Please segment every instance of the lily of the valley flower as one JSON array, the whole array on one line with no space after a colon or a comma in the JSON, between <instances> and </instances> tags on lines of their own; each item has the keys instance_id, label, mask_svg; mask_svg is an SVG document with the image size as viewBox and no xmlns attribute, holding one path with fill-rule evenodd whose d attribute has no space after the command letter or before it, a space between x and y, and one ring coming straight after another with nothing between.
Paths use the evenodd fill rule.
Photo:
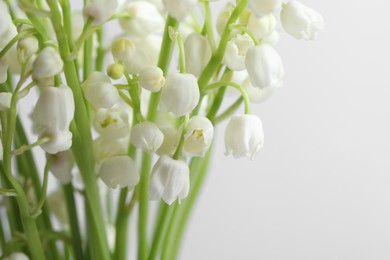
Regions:
<instances>
[{"instance_id":1,"label":"lily of the valley flower","mask_svg":"<svg viewBox=\"0 0 390 260\"><path fill-rule=\"evenodd\" d=\"M161 127L160 129L164 135L164 139L162 144L158 150L155 152L159 155L167 155L172 156L174 153L176 149L180 139L180 133L182 133L172 126L164 126L166 127Z\"/></svg>"},{"instance_id":2,"label":"lily of the valley flower","mask_svg":"<svg viewBox=\"0 0 390 260\"><path fill-rule=\"evenodd\" d=\"M282 61L280 56L272 46L264 43L250 48L247 53L245 63L249 76L253 86L261 88L278 87L282 86L283 82L284 73L284 69Z\"/></svg>"},{"instance_id":3,"label":"lily of the valley flower","mask_svg":"<svg viewBox=\"0 0 390 260\"><path fill-rule=\"evenodd\" d=\"M184 43L186 68L187 72L199 77L199 76L207 64L211 57L212 52L208 41L206 37L201 35L198 33L191 33L186 39Z\"/></svg>"},{"instance_id":4,"label":"lily of the valley flower","mask_svg":"<svg viewBox=\"0 0 390 260\"><path fill-rule=\"evenodd\" d=\"M275 31L276 27L276 20L272 13L258 18L252 13L249 17L248 24L248 28L253 34L255 36L259 39L264 39L268 37Z\"/></svg>"},{"instance_id":5,"label":"lily of the valley flower","mask_svg":"<svg viewBox=\"0 0 390 260\"><path fill-rule=\"evenodd\" d=\"M147 67L143 69L142 69L139 74L139 85L143 88L152 92L156 92L160 91L165 82L165 78L163 75L163 71L158 67Z\"/></svg>"},{"instance_id":6,"label":"lily of the valley flower","mask_svg":"<svg viewBox=\"0 0 390 260\"><path fill-rule=\"evenodd\" d=\"M93 141L93 149L95 158L98 164L99 164L105 159L118 155L126 153L127 149L128 139L128 137L120 138L116 139L101 137Z\"/></svg>"},{"instance_id":7,"label":"lily of the valley flower","mask_svg":"<svg viewBox=\"0 0 390 260\"><path fill-rule=\"evenodd\" d=\"M124 6L122 11L128 14L130 18L120 18L120 24L123 30L128 34L137 37L142 38L147 36L152 33L162 31L164 22L164 20L154 4L144 1L133 1Z\"/></svg>"},{"instance_id":8,"label":"lily of the valley flower","mask_svg":"<svg viewBox=\"0 0 390 260\"><path fill-rule=\"evenodd\" d=\"M245 68L245 57L247 53L248 49L254 46L254 44L251 38L246 34L242 35L238 35L230 40L227 45L226 50L223 61L227 65L230 70L237 71L244 70Z\"/></svg>"},{"instance_id":9,"label":"lily of the valley flower","mask_svg":"<svg viewBox=\"0 0 390 260\"><path fill-rule=\"evenodd\" d=\"M150 177L149 194L149 198L152 200L157 200L161 198L170 206L176 199L180 203L182 199L186 198L189 192L190 184L189 171L189 167L184 161L172 159L171 157L164 155L159 158L159 159L154 166Z\"/></svg>"},{"instance_id":10,"label":"lily of the valley flower","mask_svg":"<svg viewBox=\"0 0 390 260\"><path fill-rule=\"evenodd\" d=\"M28 37L18 41L17 48L17 50L19 54L18 56L20 64L21 63L23 63L27 61L37 53L39 49L39 45L38 40L34 37Z\"/></svg>"},{"instance_id":11,"label":"lily of the valley flower","mask_svg":"<svg viewBox=\"0 0 390 260\"><path fill-rule=\"evenodd\" d=\"M321 14L309 7L297 1L291 1L284 5L280 15L282 25L285 31L294 37L298 39L313 40L317 34L320 29L321 31L324 27L324 22Z\"/></svg>"},{"instance_id":12,"label":"lily of the valley flower","mask_svg":"<svg viewBox=\"0 0 390 260\"><path fill-rule=\"evenodd\" d=\"M71 147L72 141L72 134L69 130L69 126L74 116L75 107L72 90L68 86L62 85L59 87L47 87L43 89L32 113L32 117L35 129L39 135L39 139L45 138L49 138L49 141L41 145L42 149L51 154L55 154L59 152L67 150Z\"/></svg>"},{"instance_id":13,"label":"lily of the valley flower","mask_svg":"<svg viewBox=\"0 0 390 260\"><path fill-rule=\"evenodd\" d=\"M42 80L53 77L54 76L60 73L63 69L63 62L57 50L52 47L45 47L38 55L35 60L33 64L32 71L32 77L38 80Z\"/></svg>"},{"instance_id":14,"label":"lily of the valley flower","mask_svg":"<svg viewBox=\"0 0 390 260\"><path fill-rule=\"evenodd\" d=\"M117 90L111 83L110 78L106 75L100 72L94 72L89 75L88 79L82 84L85 97L91 105L97 108L110 108L114 106L118 102L120 98Z\"/></svg>"},{"instance_id":15,"label":"lily of the valley flower","mask_svg":"<svg viewBox=\"0 0 390 260\"><path fill-rule=\"evenodd\" d=\"M132 59L133 56L136 48L134 43L130 40L126 38L122 37L117 39L112 43L111 47L111 51L114 57L115 58L120 61L127 61L128 59Z\"/></svg>"},{"instance_id":16,"label":"lily of the valley flower","mask_svg":"<svg viewBox=\"0 0 390 260\"><path fill-rule=\"evenodd\" d=\"M83 10L83 13L85 17L90 18L93 20L93 24L100 24L111 17L115 12L117 8L118 4L117 0L89 0Z\"/></svg>"},{"instance_id":17,"label":"lily of the valley flower","mask_svg":"<svg viewBox=\"0 0 390 260\"><path fill-rule=\"evenodd\" d=\"M148 153L152 153L156 152L158 148L162 145L164 139L164 135L160 129L152 122L146 121L139 123L132 128L131 133L131 142L135 147L144 151Z\"/></svg>"},{"instance_id":18,"label":"lily of the valley flower","mask_svg":"<svg viewBox=\"0 0 390 260\"><path fill-rule=\"evenodd\" d=\"M270 13L276 9L277 7L281 6L282 2L281 0L249 0L249 6L253 11L256 15L261 16L266 15Z\"/></svg>"},{"instance_id":19,"label":"lily of the valley flower","mask_svg":"<svg viewBox=\"0 0 390 260\"><path fill-rule=\"evenodd\" d=\"M255 115L245 114L243 115L237 115L232 117L225 130L225 140L226 156L231 154L236 158L244 156L250 157L252 160L259 151L263 146L264 142L264 136L261 119Z\"/></svg>"},{"instance_id":20,"label":"lily of the valley flower","mask_svg":"<svg viewBox=\"0 0 390 260\"><path fill-rule=\"evenodd\" d=\"M206 153L210 146L213 140L214 128L212 124L209 119L203 116L193 116L188 123L186 134L184 136L184 144L183 149L185 154L189 156L198 156L202 157Z\"/></svg>"},{"instance_id":21,"label":"lily of the valley flower","mask_svg":"<svg viewBox=\"0 0 390 260\"><path fill-rule=\"evenodd\" d=\"M63 184L67 184L71 182L72 178L72 169L74 165L74 160L72 154L69 149L66 151L60 152L54 155L55 159L51 165L50 170L57 179Z\"/></svg>"},{"instance_id":22,"label":"lily of the valley flower","mask_svg":"<svg viewBox=\"0 0 390 260\"><path fill-rule=\"evenodd\" d=\"M163 0L164 6L167 11L169 15L180 21L184 20L186 17L192 10L198 1L199 0Z\"/></svg>"},{"instance_id":23,"label":"lily of the valley flower","mask_svg":"<svg viewBox=\"0 0 390 260\"><path fill-rule=\"evenodd\" d=\"M190 112L195 108L199 101L200 95L199 89L196 78L193 74L177 73L172 73L167 76L165 84L161 92L161 101L162 109L173 113L177 116L181 116L186 114Z\"/></svg>"},{"instance_id":24,"label":"lily of the valley flower","mask_svg":"<svg viewBox=\"0 0 390 260\"><path fill-rule=\"evenodd\" d=\"M29 260L28 255L27 257L24 253L20 252L16 252L14 253L13 253L3 258L5 260Z\"/></svg>"},{"instance_id":25,"label":"lily of the valley flower","mask_svg":"<svg viewBox=\"0 0 390 260\"><path fill-rule=\"evenodd\" d=\"M114 156L103 161L102 165L100 167L99 171L99 175L102 181L109 187L113 189L117 188L118 186L121 188L127 187L130 189L134 187L138 184L140 178L136 163L128 156Z\"/></svg>"},{"instance_id":26,"label":"lily of the valley flower","mask_svg":"<svg viewBox=\"0 0 390 260\"><path fill-rule=\"evenodd\" d=\"M116 139L126 137L130 132L129 122L129 118L128 114L125 110L121 109L105 109L101 108L95 113L93 120L93 125L95 129L100 135L106 139Z\"/></svg>"}]
</instances>

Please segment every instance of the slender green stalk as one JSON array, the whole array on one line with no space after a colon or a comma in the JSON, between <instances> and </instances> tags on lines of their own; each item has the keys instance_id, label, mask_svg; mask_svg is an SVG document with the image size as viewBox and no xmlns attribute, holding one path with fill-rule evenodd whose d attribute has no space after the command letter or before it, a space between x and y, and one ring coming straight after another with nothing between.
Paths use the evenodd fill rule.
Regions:
<instances>
[{"instance_id":1,"label":"slender green stalk","mask_svg":"<svg viewBox=\"0 0 390 260\"><path fill-rule=\"evenodd\" d=\"M103 28L101 28L97 30L97 34L98 44L96 60L95 65L95 70L98 71L102 71L103 69L103 65L105 53L105 51L103 47Z\"/></svg>"},{"instance_id":2,"label":"slender green stalk","mask_svg":"<svg viewBox=\"0 0 390 260\"><path fill-rule=\"evenodd\" d=\"M211 48L213 52L215 51L216 47L215 39L214 36L212 20L210 7L210 3L209 1L205 1L204 3L205 9L205 24L204 26L206 30L207 34L207 38L209 42Z\"/></svg>"},{"instance_id":3,"label":"slender green stalk","mask_svg":"<svg viewBox=\"0 0 390 260\"><path fill-rule=\"evenodd\" d=\"M87 38L84 43L84 54L83 63L84 67L83 72L83 80L85 81L93 70L92 58L93 48L93 40L92 36L91 36Z\"/></svg>"},{"instance_id":4,"label":"slender green stalk","mask_svg":"<svg viewBox=\"0 0 390 260\"><path fill-rule=\"evenodd\" d=\"M120 193L118 204L117 214L115 223L116 229L115 248L114 259L119 260L126 260L127 254L127 237L129 217L126 213L126 199L128 194L128 190L126 189L122 189Z\"/></svg>"},{"instance_id":5,"label":"slender green stalk","mask_svg":"<svg viewBox=\"0 0 390 260\"><path fill-rule=\"evenodd\" d=\"M213 120L214 125L218 124L219 123L229 117L240 107L243 102L243 98L241 97L239 97L232 105Z\"/></svg>"}]
</instances>

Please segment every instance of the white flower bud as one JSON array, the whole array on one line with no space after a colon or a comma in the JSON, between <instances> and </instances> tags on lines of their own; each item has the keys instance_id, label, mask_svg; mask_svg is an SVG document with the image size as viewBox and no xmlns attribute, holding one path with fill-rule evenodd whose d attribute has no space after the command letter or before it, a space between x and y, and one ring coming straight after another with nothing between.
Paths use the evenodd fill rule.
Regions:
<instances>
[{"instance_id":1,"label":"white flower bud","mask_svg":"<svg viewBox=\"0 0 390 260\"><path fill-rule=\"evenodd\" d=\"M6 92L1 92L0 95L0 112L7 111L10 107L12 97L12 93Z\"/></svg>"},{"instance_id":2,"label":"white flower bud","mask_svg":"<svg viewBox=\"0 0 390 260\"><path fill-rule=\"evenodd\" d=\"M254 46L254 44L251 38L246 34L242 35L238 35L230 40L227 45L223 61L228 67L230 70L237 71L244 70L245 68L245 57L247 53L248 49Z\"/></svg>"},{"instance_id":3,"label":"white flower bud","mask_svg":"<svg viewBox=\"0 0 390 260\"><path fill-rule=\"evenodd\" d=\"M281 6L282 2L281 0L249 0L249 6L253 11L256 15L261 16L266 15L270 13L280 6Z\"/></svg>"},{"instance_id":4,"label":"white flower bud","mask_svg":"<svg viewBox=\"0 0 390 260\"><path fill-rule=\"evenodd\" d=\"M120 79L123 75L124 72L124 68L122 64L117 63L113 63L108 66L106 71L108 76L113 79L117 79L116 80Z\"/></svg>"},{"instance_id":5,"label":"white flower bud","mask_svg":"<svg viewBox=\"0 0 390 260\"><path fill-rule=\"evenodd\" d=\"M85 17L94 19L93 20L93 24L97 24L97 25L102 23L111 17L115 12L117 8L118 4L117 0L89 0L83 10L83 13Z\"/></svg>"},{"instance_id":6,"label":"white flower bud","mask_svg":"<svg viewBox=\"0 0 390 260\"><path fill-rule=\"evenodd\" d=\"M173 17L179 21L183 21L186 17L192 10L198 1L199 0L163 0L164 6L167 11L169 15Z\"/></svg>"},{"instance_id":7,"label":"white flower bud","mask_svg":"<svg viewBox=\"0 0 390 260\"><path fill-rule=\"evenodd\" d=\"M142 69L139 74L139 85L143 88L152 92L156 92L160 91L165 82L165 78L163 75L163 71L158 67L147 67L143 69Z\"/></svg>"},{"instance_id":8,"label":"white flower bud","mask_svg":"<svg viewBox=\"0 0 390 260\"><path fill-rule=\"evenodd\" d=\"M139 123L132 128L131 133L131 142L135 147L144 151L145 152L152 153L156 152L158 148L162 145L164 139L164 135L158 127L154 123L145 121L140 123Z\"/></svg>"},{"instance_id":9,"label":"white flower bud","mask_svg":"<svg viewBox=\"0 0 390 260\"><path fill-rule=\"evenodd\" d=\"M188 165L183 161L179 160L175 160L168 156L164 155L159 158L159 159L155 164L152 170L150 178L149 192L149 196L150 200L157 200L161 198L168 204L171 205L177 198L179 203L181 203L181 200L188 196L190 186L189 169Z\"/></svg>"},{"instance_id":10,"label":"white flower bud","mask_svg":"<svg viewBox=\"0 0 390 260\"><path fill-rule=\"evenodd\" d=\"M32 73L33 78L38 80L52 77L60 73L63 69L63 62L60 56L56 50L52 47L45 47L38 55L35 60L33 64Z\"/></svg>"},{"instance_id":11,"label":"white flower bud","mask_svg":"<svg viewBox=\"0 0 390 260\"><path fill-rule=\"evenodd\" d=\"M118 186L121 188L127 187L130 189L134 187L138 184L140 177L138 171L137 166L133 159L128 156L124 155L125 156L115 156L108 159L104 160L99 170L99 175L102 181L109 187L113 189L117 188Z\"/></svg>"},{"instance_id":12,"label":"white flower bud","mask_svg":"<svg viewBox=\"0 0 390 260\"><path fill-rule=\"evenodd\" d=\"M60 152L52 156L56 157L55 158L51 165L50 170L55 177L63 184L67 184L71 182L72 178L72 171L74 164L74 160L72 154L70 150Z\"/></svg>"},{"instance_id":13,"label":"white flower bud","mask_svg":"<svg viewBox=\"0 0 390 260\"><path fill-rule=\"evenodd\" d=\"M47 200L49 205L50 211L54 213L54 215L62 225L67 226L69 222L68 215L67 206L66 208L66 203L64 203L65 200L63 192L60 188L48 195Z\"/></svg>"},{"instance_id":14,"label":"white flower bud","mask_svg":"<svg viewBox=\"0 0 390 260\"><path fill-rule=\"evenodd\" d=\"M162 89L161 94L161 106L164 111L168 111L173 113L177 116L181 116L186 114L190 112L195 108L199 101L200 95L199 88L197 83L197 79L191 74L172 73L167 76L165 85Z\"/></svg>"},{"instance_id":15,"label":"white flower bud","mask_svg":"<svg viewBox=\"0 0 390 260\"><path fill-rule=\"evenodd\" d=\"M248 50L246 57L245 64L251 81L253 86L261 88L275 87L279 87L283 85L284 69L283 64L280 56L272 46L268 44L260 44L260 45L252 47Z\"/></svg>"},{"instance_id":16,"label":"white flower bud","mask_svg":"<svg viewBox=\"0 0 390 260\"><path fill-rule=\"evenodd\" d=\"M1 84L7 81L8 76L7 74L8 66L7 59L6 57L2 57L4 58L0 59L0 84Z\"/></svg>"},{"instance_id":17,"label":"white flower bud","mask_svg":"<svg viewBox=\"0 0 390 260\"><path fill-rule=\"evenodd\" d=\"M24 254L25 253L20 252L16 252L14 253L13 253L9 255L8 256L3 258L3 260L29 260L29 257Z\"/></svg>"},{"instance_id":18,"label":"white flower bud","mask_svg":"<svg viewBox=\"0 0 390 260\"><path fill-rule=\"evenodd\" d=\"M117 89L112 85L109 77L101 72L92 72L87 79L82 85L85 97L91 105L97 108L110 108L114 106L120 99Z\"/></svg>"},{"instance_id":19,"label":"white flower bud","mask_svg":"<svg viewBox=\"0 0 390 260\"><path fill-rule=\"evenodd\" d=\"M209 119L203 116L193 116L188 123L186 134L184 136L184 143L183 150L186 155L191 156L198 156L203 157L209 148L213 140L214 128L212 124Z\"/></svg>"},{"instance_id":20,"label":"white flower bud","mask_svg":"<svg viewBox=\"0 0 390 260\"><path fill-rule=\"evenodd\" d=\"M219 14L217 18L216 25L217 33L218 31L219 35L223 35L222 34L229 19L235 7L232 3L228 2L226 4Z\"/></svg>"},{"instance_id":21,"label":"white flower bud","mask_svg":"<svg viewBox=\"0 0 390 260\"><path fill-rule=\"evenodd\" d=\"M116 155L125 154L127 150L128 139L127 137L123 138L113 139L101 137L93 141L93 147L94 155L98 164L105 159L112 157Z\"/></svg>"},{"instance_id":22,"label":"white flower bud","mask_svg":"<svg viewBox=\"0 0 390 260\"><path fill-rule=\"evenodd\" d=\"M157 9L156 6L151 3L144 1L137 1L128 3L123 9L123 12L129 14L130 18L122 18L119 20L122 28L126 33L133 36L142 38L145 37L151 33L158 32L162 31L164 23L164 19L163 18Z\"/></svg>"},{"instance_id":23,"label":"white flower bud","mask_svg":"<svg viewBox=\"0 0 390 260\"><path fill-rule=\"evenodd\" d=\"M269 14L258 18L252 13L249 17L248 24L248 28L253 34L255 36L259 39L264 39L271 35L275 30L276 28L276 20L273 14Z\"/></svg>"},{"instance_id":24,"label":"white flower bud","mask_svg":"<svg viewBox=\"0 0 390 260\"><path fill-rule=\"evenodd\" d=\"M106 139L116 139L125 137L130 134L129 117L127 112L121 109L104 109L102 108L97 111L93 119L93 125L95 129L100 135Z\"/></svg>"},{"instance_id":25,"label":"white flower bud","mask_svg":"<svg viewBox=\"0 0 390 260\"><path fill-rule=\"evenodd\" d=\"M67 150L71 147L72 141L72 134L69 130L69 126L74 116L75 107L72 90L68 86L62 85L59 87L47 87L43 89L32 113L32 118L34 123L34 127L37 131L39 135L39 139L47 137L51 140L41 145L42 149L51 154L55 154L59 152Z\"/></svg>"},{"instance_id":26,"label":"white flower bud","mask_svg":"<svg viewBox=\"0 0 390 260\"><path fill-rule=\"evenodd\" d=\"M255 115L245 114L243 115L237 115L232 117L225 130L225 140L226 156L231 154L236 158L244 156L250 157L252 160L259 151L263 147L264 141L264 136L261 119Z\"/></svg>"},{"instance_id":27,"label":"white flower bud","mask_svg":"<svg viewBox=\"0 0 390 260\"><path fill-rule=\"evenodd\" d=\"M285 31L297 39L314 40L319 30L323 29L325 25L321 14L311 8L304 5L297 1L291 1L284 5L280 15L282 25Z\"/></svg>"},{"instance_id":28,"label":"white flower bud","mask_svg":"<svg viewBox=\"0 0 390 260\"><path fill-rule=\"evenodd\" d=\"M26 37L28 38L24 38L18 41L17 48L18 54L19 52L18 58L20 58L19 61L20 63L24 63L25 62L37 53L39 49L39 45L38 40L34 37Z\"/></svg>"},{"instance_id":29,"label":"white flower bud","mask_svg":"<svg viewBox=\"0 0 390 260\"><path fill-rule=\"evenodd\" d=\"M187 72L199 77L205 67L210 59L212 53L211 48L208 41L206 37L201 35L195 32L189 35L186 39L184 43L186 68Z\"/></svg>"},{"instance_id":30,"label":"white flower bud","mask_svg":"<svg viewBox=\"0 0 390 260\"><path fill-rule=\"evenodd\" d=\"M111 47L111 51L114 57L118 60L123 61L127 61L128 59L132 59L136 49L135 45L131 40L122 37L117 39L112 43Z\"/></svg>"}]
</instances>

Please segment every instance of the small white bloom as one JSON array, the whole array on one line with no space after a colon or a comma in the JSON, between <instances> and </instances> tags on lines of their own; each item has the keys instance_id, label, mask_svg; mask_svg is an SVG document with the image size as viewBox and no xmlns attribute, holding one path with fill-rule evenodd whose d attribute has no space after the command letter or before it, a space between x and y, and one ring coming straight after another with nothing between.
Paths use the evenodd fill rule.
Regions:
<instances>
[{"instance_id":1,"label":"small white bloom","mask_svg":"<svg viewBox=\"0 0 390 260\"><path fill-rule=\"evenodd\" d=\"M117 39L112 43L111 47L111 51L114 57L115 58L120 61L127 61L128 59L132 59L136 48L134 43L130 40L126 38L122 37Z\"/></svg>"},{"instance_id":2,"label":"small white bloom","mask_svg":"<svg viewBox=\"0 0 390 260\"><path fill-rule=\"evenodd\" d=\"M39 49L39 45L38 40L34 37L26 37L28 38L24 38L18 41L17 48L17 50L19 54L18 56L20 64L25 62L32 57L37 53Z\"/></svg>"},{"instance_id":3,"label":"small white bloom","mask_svg":"<svg viewBox=\"0 0 390 260\"><path fill-rule=\"evenodd\" d=\"M121 109L107 109L101 108L95 113L93 120L93 125L95 129L100 135L106 139L116 139L125 137L130 134L129 118L128 114L125 110Z\"/></svg>"},{"instance_id":4,"label":"small white bloom","mask_svg":"<svg viewBox=\"0 0 390 260\"><path fill-rule=\"evenodd\" d=\"M98 139L94 140L93 145L93 147L94 155L98 164L102 162L105 159L112 157L116 155L125 154L127 150L128 141L128 137L120 138L116 139L100 137Z\"/></svg>"},{"instance_id":5,"label":"small white bloom","mask_svg":"<svg viewBox=\"0 0 390 260\"><path fill-rule=\"evenodd\" d=\"M140 71L139 76L139 85L143 88L152 92L156 92L160 91L165 82L165 78L163 75L163 71L158 67L146 67Z\"/></svg>"},{"instance_id":6,"label":"small white bloom","mask_svg":"<svg viewBox=\"0 0 390 260\"><path fill-rule=\"evenodd\" d=\"M236 158L244 156L250 157L252 160L259 151L263 146L264 142L264 136L261 119L255 115L245 114L243 115L237 115L232 117L225 130L225 140L226 156L231 154Z\"/></svg>"},{"instance_id":7,"label":"small white bloom","mask_svg":"<svg viewBox=\"0 0 390 260\"><path fill-rule=\"evenodd\" d=\"M52 47L45 47L38 55L35 60L33 64L32 73L33 78L40 80L40 79L44 79L52 77L60 73L63 69L63 62L58 52Z\"/></svg>"},{"instance_id":8,"label":"small white bloom","mask_svg":"<svg viewBox=\"0 0 390 260\"><path fill-rule=\"evenodd\" d=\"M260 45L252 47L248 50L246 57L245 64L251 81L253 86L261 88L275 87L279 87L283 85L284 69L283 64L280 56L272 46L268 44L260 44Z\"/></svg>"},{"instance_id":9,"label":"small white bloom","mask_svg":"<svg viewBox=\"0 0 390 260\"><path fill-rule=\"evenodd\" d=\"M168 111L173 113L177 116L181 116L186 114L190 112L195 108L199 101L200 95L199 88L195 76L191 74L173 73L167 76L165 85L162 89L161 94L161 103L163 110Z\"/></svg>"},{"instance_id":10,"label":"small white bloom","mask_svg":"<svg viewBox=\"0 0 390 260\"><path fill-rule=\"evenodd\" d=\"M321 14L311 8L304 5L297 1L291 1L284 5L280 15L282 25L285 31L297 39L314 40L319 30L323 29L325 25Z\"/></svg>"},{"instance_id":11,"label":"small white bloom","mask_svg":"<svg viewBox=\"0 0 390 260\"><path fill-rule=\"evenodd\" d=\"M186 17L192 10L195 6L198 1L199 0L163 0L164 6L167 11L169 15L173 17L179 21L183 21Z\"/></svg>"},{"instance_id":12,"label":"small white bloom","mask_svg":"<svg viewBox=\"0 0 390 260\"><path fill-rule=\"evenodd\" d=\"M127 187L130 189L134 187L138 184L140 177L138 171L137 166L133 159L128 156L124 155L125 156L115 156L108 159L104 160L99 170L99 175L102 181L109 187L113 189L117 188L118 186L121 188Z\"/></svg>"},{"instance_id":13,"label":"small white bloom","mask_svg":"<svg viewBox=\"0 0 390 260\"><path fill-rule=\"evenodd\" d=\"M228 42L225 53L223 61L228 67L230 70L237 71L244 70L245 68L245 57L247 53L248 49L254 46L254 44L251 38L246 34L242 35L238 35L233 38Z\"/></svg>"},{"instance_id":14,"label":"small white bloom","mask_svg":"<svg viewBox=\"0 0 390 260\"><path fill-rule=\"evenodd\" d=\"M212 124L209 119L203 116L193 116L188 123L186 134L184 136L184 144L183 149L185 154L189 156L198 156L203 157L209 148L213 140L214 128Z\"/></svg>"},{"instance_id":15,"label":"small white bloom","mask_svg":"<svg viewBox=\"0 0 390 260\"><path fill-rule=\"evenodd\" d=\"M137 37L143 38L152 33L162 31L164 23L164 20L154 4L144 1L134 1L136 2L131 2L124 6L122 11L129 14L130 18L122 18L119 20L122 28L127 34Z\"/></svg>"},{"instance_id":16,"label":"small white bloom","mask_svg":"<svg viewBox=\"0 0 390 260\"><path fill-rule=\"evenodd\" d=\"M264 39L271 35L275 30L276 28L276 20L273 14L269 14L258 18L252 13L249 17L248 24L248 29L259 39Z\"/></svg>"},{"instance_id":17,"label":"small white bloom","mask_svg":"<svg viewBox=\"0 0 390 260\"><path fill-rule=\"evenodd\" d=\"M82 85L85 97L88 101L90 103L96 108L110 108L114 106L118 102L120 98L117 89L111 84L111 80L108 76L101 72L92 72L87 79Z\"/></svg>"},{"instance_id":18,"label":"small white bloom","mask_svg":"<svg viewBox=\"0 0 390 260\"><path fill-rule=\"evenodd\" d=\"M184 43L186 68L187 72L199 77L205 67L210 59L212 53L211 48L208 41L206 37L195 32L189 35L186 39Z\"/></svg>"},{"instance_id":19,"label":"small white bloom","mask_svg":"<svg viewBox=\"0 0 390 260\"><path fill-rule=\"evenodd\" d=\"M41 145L41 146L47 153L54 154L67 150L71 147L72 141L72 134L69 130L69 126L74 116L75 107L72 90L68 86L62 85L59 87L47 87L43 89L32 113L32 117L34 124L34 129L39 133L39 139L47 137L51 140Z\"/></svg>"},{"instance_id":20,"label":"small white bloom","mask_svg":"<svg viewBox=\"0 0 390 260\"><path fill-rule=\"evenodd\" d=\"M161 198L168 204L171 205L176 199L180 203L182 199L186 198L189 192L190 184L189 172L189 168L187 164L183 161L179 160L175 160L168 156L164 155L159 158L159 159L154 166L150 177L149 194L150 200L157 200Z\"/></svg>"},{"instance_id":21,"label":"small white bloom","mask_svg":"<svg viewBox=\"0 0 390 260\"><path fill-rule=\"evenodd\" d=\"M70 150L60 152L52 156L56 157L55 158L51 165L50 170L57 179L63 184L67 184L71 182L72 178L72 171L74 164L74 160L72 154Z\"/></svg>"},{"instance_id":22,"label":"small white bloom","mask_svg":"<svg viewBox=\"0 0 390 260\"><path fill-rule=\"evenodd\" d=\"M117 8L118 4L117 0L89 0L83 10L83 12L84 16L88 18L92 18L93 22L93 24L97 24L97 25L102 23L111 17L115 12Z\"/></svg>"},{"instance_id":23,"label":"small white bloom","mask_svg":"<svg viewBox=\"0 0 390 260\"><path fill-rule=\"evenodd\" d=\"M222 34L229 19L235 7L232 3L228 2L226 4L219 14L217 18L216 25L217 33L218 31L219 35L223 35Z\"/></svg>"},{"instance_id":24,"label":"small white bloom","mask_svg":"<svg viewBox=\"0 0 390 260\"><path fill-rule=\"evenodd\" d=\"M0 95L0 112L7 111L10 107L12 97L12 93L6 92L1 92Z\"/></svg>"},{"instance_id":25,"label":"small white bloom","mask_svg":"<svg viewBox=\"0 0 390 260\"><path fill-rule=\"evenodd\" d=\"M131 133L131 143L137 148L149 153L154 153L162 144L164 139L164 135L158 127L152 122L145 121L140 123L139 123L132 128Z\"/></svg>"},{"instance_id":26,"label":"small white bloom","mask_svg":"<svg viewBox=\"0 0 390 260\"><path fill-rule=\"evenodd\" d=\"M4 58L0 59L0 84L1 84L7 81L8 75L7 76L8 64L7 59L6 57L2 57Z\"/></svg>"},{"instance_id":27,"label":"small white bloom","mask_svg":"<svg viewBox=\"0 0 390 260\"><path fill-rule=\"evenodd\" d=\"M110 78L118 80L118 79L122 78L124 72L124 68L122 64L118 63L114 63L107 66L106 72L107 74Z\"/></svg>"},{"instance_id":28,"label":"small white bloom","mask_svg":"<svg viewBox=\"0 0 390 260\"><path fill-rule=\"evenodd\" d=\"M9 255L8 256L3 258L3 260L29 260L29 257L24 254L25 253L20 252L16 252Z\"/></svg>"},{"instance_id":29,"label":"small white bloom","mask_svg":"<svg viewBox=\"0 0 390 260\"><path fill-rule=\"evenodd\" d=\"M253 11L256 15L261 16L266 15L270 13L280 6L281 6L282 2L281 0L249 0L249 6Z\"/></svg>"},{"instance_id":30,"label":"small white bloom","mask_svg":"<svg viewBox=\"0 0 390 260\"><path fill-rule=\"evenodd\" d=\"M67 209L64 196L62 189L58 189L48 195L47 200L51 211L60 223L66 226L69 222Z\"/></svg>"}]
</instances>

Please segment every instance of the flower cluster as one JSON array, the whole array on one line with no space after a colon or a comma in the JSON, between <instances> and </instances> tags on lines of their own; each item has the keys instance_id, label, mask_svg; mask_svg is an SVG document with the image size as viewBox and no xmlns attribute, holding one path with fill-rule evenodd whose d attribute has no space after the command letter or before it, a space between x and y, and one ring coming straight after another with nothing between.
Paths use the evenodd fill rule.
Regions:
<instances>
[{"instance_id":1,"label":"flower cluster","mask_svg":"<svg viewBox=\"0 0 390 260\"><path fill-rule=\"evenodd\" d=\"M148 200L163 200L166 204L181 203L191 192L193 174L206 168L217 124L226 119L225 140L226 155L254 158L263 147L264 137L262 122L259 117L250 112L251 103L262 103L283 85L284 69L282 60L276 49L281 29L297 39L312 40L325 25L321 15L298 1L283 3L279 0L239 0L227 3L219 13L214 27L209 1L186 0L132 1L122 4L114 0L87 0L82 10L84 21L82 30L79 23L73 21L68 0L59 1L47 0L48 6L17 1L28 19L22 19L12 9L11 1L0 3L0 83L5 87L0 94L1 131L0 159L4 161L4 171L21 199L22 207L24 196L13 178L11 164L13 156L22 155L38 145L47 153L44 181L49 171L63 184L76 185L72 172L77 165L88 206L93 204L89 214L99 215L98 197L95 180L100 179L109 189L126 188L121 204L125 208L127 194L132 192L133 198L126 207L131 208L138 199L141 214L147 214ZM37 140L33 143L24 143L22 126L18 125L17 105L35 87L40 96L30 114ZM120 36L111 35L105 28L117 22L121 29ZM240 94L232 105L226 97L228 87ZM33 216L39 215L43 204L35 198L35 204L30 202L25 205L36 205L32 212ZM39 249L32 249L35 259L40 259ZM20 75L15 87L10 76ZM111 42L106 48L103 35ZM277 21L276 14L280 14L281 27ZM18 161L18 167L24 163L28 159ZM61 193L53 193L57 201ZM102 220L97 215L94 224ZM242 106L245 112L236 112Z\"/></svg>"}]
</instances>

